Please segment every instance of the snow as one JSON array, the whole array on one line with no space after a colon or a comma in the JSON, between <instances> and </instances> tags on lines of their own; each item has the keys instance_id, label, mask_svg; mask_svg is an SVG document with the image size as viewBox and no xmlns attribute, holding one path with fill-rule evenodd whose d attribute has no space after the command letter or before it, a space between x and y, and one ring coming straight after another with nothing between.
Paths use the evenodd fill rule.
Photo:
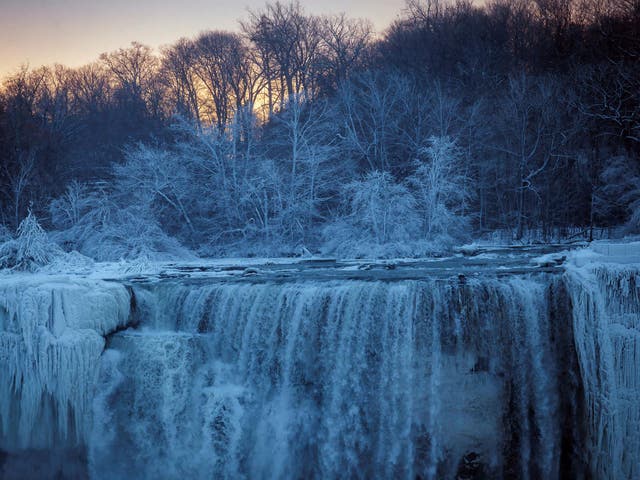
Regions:
<instances>
[{"instance_id":1,"label":"snow","mask_svg":"<svg viewBox=\"0 0 640 480\"><path fill-rule=\"evenodd\" d=\"M640 265L640 242L632 242L618 243L607 241L598 241L592 243L589 248L579 249L571 251L569 255L573 267L581 267L586 266L591 267L597 264L620 265L629 265L633 264Z\"/></svg>"},{"instance_id":2,"label":"snow","mask_svg":"<svg viewBox=\"0 0 640 480\"><path fill-rule=\"evenodd\" d=\"M593 251L606 257L609 262L624 263L640 263L640 242L628 242L624 243L604 242L594 242L591 247Z\"/></svg>"}]
</instances>

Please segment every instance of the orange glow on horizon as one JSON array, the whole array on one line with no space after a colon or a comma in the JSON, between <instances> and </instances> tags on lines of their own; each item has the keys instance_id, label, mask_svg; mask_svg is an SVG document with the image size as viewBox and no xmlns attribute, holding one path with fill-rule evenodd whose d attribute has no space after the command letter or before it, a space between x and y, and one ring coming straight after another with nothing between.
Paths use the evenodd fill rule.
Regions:
<instances>
[{"instance_id":1,"label":"orange glow on horizon","mask_svg":"<svg viewBox=\"0 0 640 480\"><path fill-rule=\"evenodd\" d=\"M156 48L170 44L182 37L193 37L202 31L214 29L238 31L238 19L246 18L248 9L255 10L263 7L266 0L245 0L243 4L233 0L186 0L179 2L172 0L114 0L102 2L90 0L4 0L0 17L0 79L17 72L23 64L35 68L44 65L60 64L74 68L96 61L101 53L113 51L128 46L133 40ZM328 14L345 12L350 16L370 19L378 31L384 30L404 9L404 0L352 0L347 3L337 0L300 0L306 12L314 14Z\"/></svg>"}]
</instances>

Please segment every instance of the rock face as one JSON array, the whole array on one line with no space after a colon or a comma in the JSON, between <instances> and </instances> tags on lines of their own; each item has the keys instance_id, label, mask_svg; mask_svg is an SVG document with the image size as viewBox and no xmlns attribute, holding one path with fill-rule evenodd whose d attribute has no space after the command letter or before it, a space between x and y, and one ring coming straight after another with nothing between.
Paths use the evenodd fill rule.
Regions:
<instances>
[{"instance_id":1,"label":"rock face","mask_svg":"<svg viewBox=\"0 0 640 480\"><path fill-rule=\"evenodd\" d=\"M47 472L66 478L330 478L485 479L637 478L638 474L640 409L638 368L640 299L637 269L589 264L563 271L478 275L467 271L462 282L457 275L387 281L344 279L261 280L260 275L232 278L167 279L125 287L115 282L23 277L0 280L0 363L8 374L0 376L0 478L47 478Z\"/></svg>"}]
</instances>

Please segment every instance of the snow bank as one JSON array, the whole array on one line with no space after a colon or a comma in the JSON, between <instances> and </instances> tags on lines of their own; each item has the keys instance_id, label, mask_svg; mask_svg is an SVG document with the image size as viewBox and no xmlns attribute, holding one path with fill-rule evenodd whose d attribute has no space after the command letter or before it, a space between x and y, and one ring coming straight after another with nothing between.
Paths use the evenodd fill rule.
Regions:
<instances>
[{"instance_id":1,"label":"snow bank","mask_svg":"<svg viewBox=\"0 0 640 480\"><path fill-rule=\"evenodd\" d=\"M4 372L0 376L0 449L8 451L30 448L48 448L61 443L75 445L82 444L90 426L91 416L90 410L99 358L104 348L104 335L127 323L130 306L130 297L125 287L114 283L77 278L24 275L0 276L0 363Z\"/></svg>"}]
</instances>

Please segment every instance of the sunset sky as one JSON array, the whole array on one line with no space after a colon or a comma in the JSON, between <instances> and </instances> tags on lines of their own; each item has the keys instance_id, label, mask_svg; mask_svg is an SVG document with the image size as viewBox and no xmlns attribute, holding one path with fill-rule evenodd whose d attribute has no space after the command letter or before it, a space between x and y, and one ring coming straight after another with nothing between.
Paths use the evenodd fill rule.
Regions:
<instances>
[{"instance_id":1,"label":"sunset sky","mask_svg":"<svg viewBox=\"0 0 640 480\"><path fill-rule=\"evenodd\" d=\"M183 36L193 36L202 30L217 29L237 30L239 19L247 17L247 9L258 9L264 6L266 0L38 0L0 0L0 76L5 76L26 63L33 67L45 64L59 63L74 67L96 60L100 53L127 46L131 41L137 41L155 47L168 44ZM350 16L370 19L377 30L382 31L404 8L404 0L300 0L306 12L320 14L345 12Z\"/></svg>"}]
</instances>

